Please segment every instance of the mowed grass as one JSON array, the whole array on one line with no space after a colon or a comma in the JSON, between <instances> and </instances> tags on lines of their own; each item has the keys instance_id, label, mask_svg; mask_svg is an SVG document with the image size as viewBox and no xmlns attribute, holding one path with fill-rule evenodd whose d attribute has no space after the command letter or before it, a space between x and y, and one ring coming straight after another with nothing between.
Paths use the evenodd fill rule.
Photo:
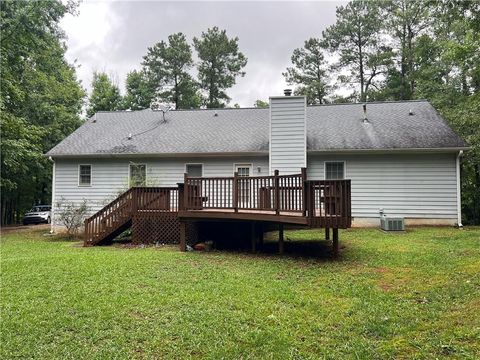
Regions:
<instances>
[{"instance_id":1,"label":"mowed grass","mask_svg":"<svg viewBox=\"0 0 480 360\"><path fill-rule=\"evenodd\" d=\"M3 234L1 242L1 319L0 358L77 359L83 358L102 359L152 358L171 359L205 358L210 359L385 359L480 358L480 228L413 228L404 233L385 233L375 229L353 229L340 232L342 250L339 260L231 252L181 253L176 247L146 248L95 247L82 249L78 243L45 236L39 231ZM287 231L290 248L296 240L312 240L323 236L323 231Z\"/></svg>"}]
</instances>

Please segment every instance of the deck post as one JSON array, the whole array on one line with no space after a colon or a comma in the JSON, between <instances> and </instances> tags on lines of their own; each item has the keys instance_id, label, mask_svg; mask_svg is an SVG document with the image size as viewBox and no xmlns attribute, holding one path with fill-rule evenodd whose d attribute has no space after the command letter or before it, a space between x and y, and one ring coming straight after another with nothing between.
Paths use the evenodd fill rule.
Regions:
<instances>
[{"instance_id":1,"label":"deck post","mask_svg":"<svg viewBox=\"0 0 480 360\"><path fill-rule=\"evenodd\" d=\"M333 228L333 257L336 258L338 257L339 251L339 243L338 232L338 228Z\"/></svg>"},{"instance_id":2,"label":"deck post","mask_svg":"<svg viewBox=\"0 0 480 360\"><path fill-rule=\"evenodd\" d=\"M284 252L284 226L281 222L279 225L279 254L283 254Z\"/></svg>"},{"instance_id":3,"label":"deck post","mask_svg":"<svg viewBox=\"0 0 480 360\"><path fill-rule=\"evenodd\" d=\"M255 222L251 222L251 233L250 231L251 249L252 253L255 253L256 251L256 237L255 226Z\"/></svg>"},{"instance_id":4,"label":"deck post","mask_svg":"<svg viewBox=\"0 0 480 360\"><path fill-rule=\"evenodd\" d=\"M275 207L276 215L279 215L280 209L280 200L279 175L279 171L278 169L274 171L274 178L275 198Z\"/></svg>"},{"instance_id":5,"label":"deck post","mask_svg":"<svg viewBox=\"0 0 480 360\"><path fill-rule=\"evenodd\" d=\"M192 190L188 184L188 174L186 173L184 173L184 181L182 203L182 210L188 210L189 208L189 204L190 196L192 196L188 193Z\"/></svg>"},{"instance_id":6,"label":"deck post","mask_svg":"<svg viewBox=\"0 0 480 360\"><path fill-rule=\"evenodd\" d=\"M325 240L330 240L330 230L327 226L325 229Z\"/></svg>"},{"instance_id":7,"label":"deck post","mask_svg":"<svg viewBox=\"0 0 480 360\"><path fill-rule=\"evenodd\" d=\"M260 248L262 248L264 243L264 228L263 223L259 223L258 227L259 237L259 244Z\"/></svg>"},{"instance_id":8,"label":"deck post","mask_svg":"<svg viewBox=\"0 0 480 360\"><path fill-rule=\"evenodd\" d=\"M238 212L238 172L234 172L233 185L232 192L233 190L233 202L234 212Z\"/></svg>"},{"instance_id":9,"label":"deck post","mask_svg":"<svg viewBox=\"0 0 480 360\"><path fill-rule=\"evenodd\" d=\"M306 190L307 184L307 169L304 167L302 167L301 170L302 182L301 187L302 185L302 215L305 217L307 213L307 197L306 193L307 189Z\"/></svg>"},{"instance_id":10,"label":"deck post","mask_svg":"<svg viewBox=\"0 0 480 360\"><path fill-rule=\"evenodd\" d=\"M177 183L178 189L178 200L177 209L180 210L184 210L185 208L185 200L184 196L185 192L185 183Z\"/></svg>"},{"instance_id":11,"label":"deck post","mask_svg":"<svg viewBox=\"0 0 480 360\"><path fill-rule=\"evenodd\" d=\"M181 221L180 224L180 251L185 252L186 250L186 223L183 221Z\"/></svg>"}]
</instances>

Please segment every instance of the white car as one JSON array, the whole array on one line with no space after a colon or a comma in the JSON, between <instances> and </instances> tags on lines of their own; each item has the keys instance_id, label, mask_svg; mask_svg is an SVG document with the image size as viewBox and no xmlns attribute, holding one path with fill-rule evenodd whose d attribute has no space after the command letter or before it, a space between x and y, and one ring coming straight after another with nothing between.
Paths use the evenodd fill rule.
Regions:
<instances>
[{"instance_id":1,"label":"white car","mask_svg":"<svg viewBox=\"0 0 480 360\"><path fill-rule=\"evenodd\" d=\"M51 221L51 206L49 205L38 205L36 206L35 206L24 215L23 221L23 225L34 224L45 223L49 224Z\"/></svg>"}]
</instances>

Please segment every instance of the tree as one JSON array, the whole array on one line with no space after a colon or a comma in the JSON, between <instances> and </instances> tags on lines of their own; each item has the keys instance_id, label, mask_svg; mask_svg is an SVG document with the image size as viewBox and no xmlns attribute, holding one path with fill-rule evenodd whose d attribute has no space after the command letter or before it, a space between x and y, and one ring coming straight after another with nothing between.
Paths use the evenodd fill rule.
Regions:
<instances>
[{"instance_id":1,"label":"tree","mask_svg":"<svg viewBox=\"0 0 480 360\"><path fill-rule=\"evenodd\" d=\"M381 19L379 6L375 1L361 0L354 0L345 6L338 7L336 13L336 23L328 28L322 33L324 46L339 57L336 69L342 71L346 71L347 75L339 77L342 82L359 84L360 101L366 101L370 90L377 87L375 80L387 71L387 65L391 63L392 52L390 48L381 43L383 18Z\"/></svg>"},{"instance_id":2,"label":"tree","mask_svg":"<svg viewBox=\"0 0 480 360\"><path fill-rule=\"evenodd\" d=\"M298 48L294 50L291 59L293 67L289 67L283 75L289 85L297 84L298 86L295 91L295 95L306 95L308 104L323 104L330 89L327 83L327 75L326 62L323 55L324 50L319 39L311 38L305 41L303 48Z\"/></svg>"},{"instance_id":3,"label":"tree","mask_svg":"<svg viewBox=\"0 0 480 360\"><path fill-rule=\"evenodd\" d=\"M452 126L455 131L462 136L471 147L469 151L465 152L462 162L462 205L464 224L480 224L480 123L480 91L470 96L466 97L455 106L448 106L442 109L442 113Z\"/></svg>"},{"instance_id":4,"label":"tree","mask_svg":"<svg viewBox=\"0 0 480 360\"><path fill-rule=\"evenodd\" d=\"M239 51L238 42L238 37L229 39L225 30L221 30L217 27L213 27L202 33L201 38L193 38L194 46L199 56L200 61L198 65L198 77L200 82L200 86L206 93L206 108L224 107L230 99L225 91L236 83L236 77L246 75L242 69L247 65L247 58Z\"/></svg>"},{"instance_id":5,"label":"tree","mask_svg":"<svg viewBox=\"0 0 480 360\"><path fill-rule=\"evenodd\" d=\"M74 13L76 5L71 2L54 1L42 2L25 2L5 1L0 3L1 22L0 29L2 36L0 55L1 78L0 107L2 167L1 172L1 187L2 199L1 203L2 223L18 222L23 212L38 202L46 203L50 202L51 163L42 155L81 124L80 114L85 93L75 75L75 68L65 60L64 35L58 24L62 17L68 13Z\"/></svg>"},{"instance_id":6,"label":"tree","mask_svg":"<svg viewBox=\"0 0 480 360\"><path fill-rule=\"evenodd\" d=\"M254 104L254 107L259 108L269 108L269 102L258 99L257 99Z\"/></svg>"},{"instance_id":7,"label":"tree","mask_svg":"<svg viewBox=\"0 0 480 360\"><path fill-rule=\"evenodd\" d=\"M402 0L391 0L379 3L385 11L386 28L396 47L395 55L397 66L390 69L387 75L387 86L389 97L395 100L404 100L411 99L415 91L415 78L414 74L416 62L416 39L429 25L429 8L432 4L426 1Z\"/></svg>"},{"instance_id":8,"label":"tree","mask_svg":"<svg viewBox=\"0 0 480 360\"><path fill-rule=\"evenodd\" d=\"M142 64L145 70L148 80L157 92L157 100L173 103L176 109L189 108L195 108L200 106L200 97L197 93L198 87L189 72L193 65L192 52L184 34L179 33L168 36L168 42L162 41L149 48Z\"/></svg>"},{"instance_id":9,"label":"tree","mask_svg":"<svg viewBox=\"0 0 480 360\"><path fill-rule=\"evenodd\" d=\"M148 80L144 72L142 71L133 70L127 74L125 85L126 89L126 93L123 99L123 108L133 110L140 110L144 109L149 108L151 103L155 97L155 87Z\"/></svg>"},{"instance_id":10,"label":"tree","mask_svg":"<svg viewBox=\"0 0 480 360\"><path fill-rule=\"evenodd\" d=\"M103 72L94 72L92 83L92 91L89 100L89 106L87 110L87 115L91 116L99 111L112 111L121 109L122 99L119 88L113 82L107 74Z\"/></svg>"}]
</instances>

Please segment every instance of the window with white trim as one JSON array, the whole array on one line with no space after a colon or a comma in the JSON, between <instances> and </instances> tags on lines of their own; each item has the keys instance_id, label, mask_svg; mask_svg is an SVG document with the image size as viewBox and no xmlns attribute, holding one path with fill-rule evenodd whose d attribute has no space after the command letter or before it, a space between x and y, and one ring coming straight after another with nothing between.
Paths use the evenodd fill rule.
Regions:
<instances>
[{"instance_id":1,"label":"window with white trim","mask_svg":"<svg viewBox=\"0 0 480 360\"><path fill-rule=\"evenodd\" d=\"M129 167L129 171L130 177L129 179L130 187L139 186L146 186L146 165L144 164L130 164Z\"/></svg>"},{"instance_id":2,"label":"window with white trim","mask_svg":"<svg viewBox=\"0 0 480 360\"><path fill-rule=\"evenodd\" d=\"M79 165L79 182L78 180L79 186L91 186L91 165Z\"/></svg>"},{"instance_id":3,"label":"window with white trim","mask_svg":"<svg viewBox=\"0 0 480 360\"><path fill-rule=\"evenodd\" d=\"M203 165L201 164L186 164L186 170L185 168L188 177L202 177L203 175Z\"/></svg>"},{"instance_id":4,"label":"window with white trim","mask_svg":"<svg viewBox=\"0 0 480 360\"><path fill-rule=\"evenodd\" d=\"M345 178L345 162L325 162L325 180L341 180Z\"/></svg>"}]
</instances>

